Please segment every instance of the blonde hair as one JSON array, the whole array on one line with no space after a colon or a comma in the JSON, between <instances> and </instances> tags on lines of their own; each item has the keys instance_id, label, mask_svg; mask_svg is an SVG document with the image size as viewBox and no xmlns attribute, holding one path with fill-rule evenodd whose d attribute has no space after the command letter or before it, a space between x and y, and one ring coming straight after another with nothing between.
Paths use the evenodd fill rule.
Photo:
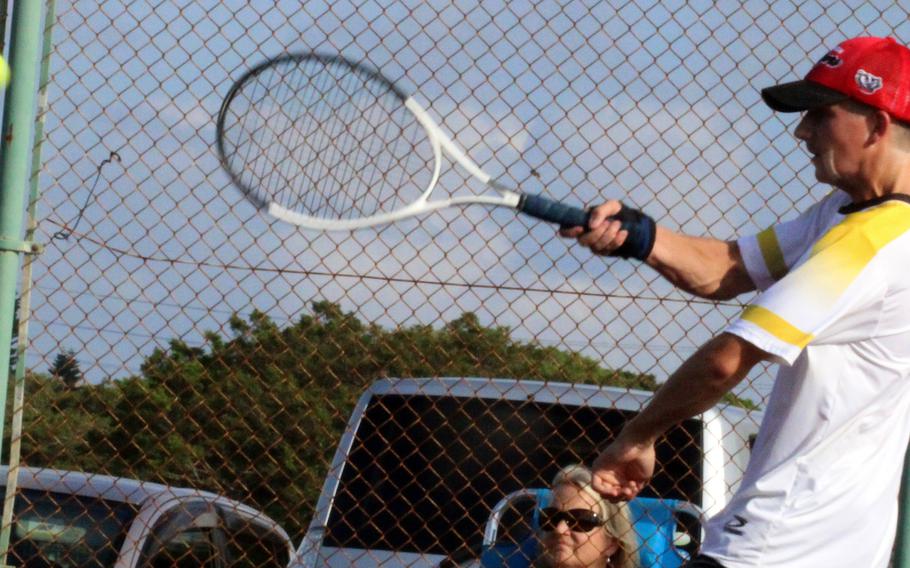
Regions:
<instances>
[{"instance_id":1,"label":"blonde hair","mask_svg":"<svg viewBox=\"0 0 910 568\"><path fill-rule=\"evenodd\" d=\"M638 541L632 525L629 509L627 503L611 503L603 498L593 487L593 475L591 470L583 465L574 464L562 468L555 476L551 485L554 490L557 486L569 484L590 495L595 501L599 509L599 516L605 520L604 530L613 538L617 539L619 545L618 549L608 561L611 566L617 568L640 568L640 563L638 559Z\"/></svg>"}]
</instances>

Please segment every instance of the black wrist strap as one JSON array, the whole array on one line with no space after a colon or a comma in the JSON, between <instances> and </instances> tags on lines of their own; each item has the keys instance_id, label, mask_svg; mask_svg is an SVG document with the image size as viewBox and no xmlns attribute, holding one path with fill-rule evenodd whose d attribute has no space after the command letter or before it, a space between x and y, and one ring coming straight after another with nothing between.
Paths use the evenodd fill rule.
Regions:
<instances>
[{"instance_id":1,"label":"black wrist strap","mask_svg":"<svg viewBox=\"0 0 910 568\"><path fill-rule=\"evenodd\" d=\"M622 246L613 251L610 255L625 258L633 258L644 261L648 258L654 246L656 235L656 223L651 217L639 210L623 204L621 210L614 218L620 220L622 224L622 229L628 231L628 235Z\"/></svg>"}]
</instances>

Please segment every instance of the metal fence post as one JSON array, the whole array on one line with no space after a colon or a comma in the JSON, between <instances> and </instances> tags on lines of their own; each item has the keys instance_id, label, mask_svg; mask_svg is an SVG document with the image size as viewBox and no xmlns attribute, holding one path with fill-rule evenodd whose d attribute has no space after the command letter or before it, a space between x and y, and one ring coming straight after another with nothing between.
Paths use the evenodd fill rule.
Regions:
<instances>
[{"instance_id":1,"label":"metal fence post","mask_svg":"<svg viewBox=\"0 0 910 568\"><path fill-rule=\"evenodd\" d=\"M29 176L29 157L32 146L32 134L35 122L36 83L42 36L41 22L43 15L44 1L14 2L11 27L10 62L14 78L4 101L2 142L0 142L0 214L0 346L9 346L11 342L20 253L34 252L34 244L22 240L23 212ZM5 414L10 361L10 347L0 347L0 455L2 455L2 437ZM9 527L4 527L0 551L0 563L5 565L9 536Z\"/></svg>"},{"instance_id":2,"label":"metal fence post","mask_svg":"<svg viewBox=\"0 0 910 568\"><path fill-rule=\"evenodd\" d=\"M29 164L36 98L37 61L40 56L42 7L41 2L20 2L15 4L12 17L11 66L15 79L11 85L4 104L3 134L0 149L2 156L0 176L0 292L0 345L9 345L12 337L12 326L20 253L32 251L32 244L20 240L22 231L24 203L29 175ZM0 349L0 415L4 412L9 371L10 349ZM0 435L2 435L2 420L0 420Z\"/></svg>"},{"instance_id":3,"label":"metal fence post","mask_svg":"<svg viewBox=\"0 0 910 568\"><path fill-rule=\"evenodd\" d=\"M22 287L17 347L18 351L13 398L7 482L0 529L0 565L5 565L9 548L18 479L24 407L26 352L28 341L28 324L30 309L33 257L26 257L22 272ZM41 144L44 134L43 126L47 108L47 88L49 81L49 67L52 45L52 32L55 19L55 0L48 0L45 20L43 40L43 51L41 67L40 99L34 137L34 146L32 154L31 179L28 206L28 225L26 229L26 241L32 241L37 228L37 203L39 196L38 180L41 167Z\"/></svg>"}]
</instances>

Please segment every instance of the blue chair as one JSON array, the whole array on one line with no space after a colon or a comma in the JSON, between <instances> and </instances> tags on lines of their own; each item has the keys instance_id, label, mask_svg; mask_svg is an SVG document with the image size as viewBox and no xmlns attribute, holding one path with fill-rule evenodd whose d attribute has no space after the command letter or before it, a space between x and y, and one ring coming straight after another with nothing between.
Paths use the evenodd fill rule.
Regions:
<instances>
[{"instance_id":1,"label":"blue chair","mask_svg":"<svg viewBox=\"0 0 910 568\"><path fill-rule=\"evenodd\" d=\"M528 568L537 554L537 533L539 526L539 511L550 503L550 489L523 489L512 493L500 500L492 510L485 527L481 565L485 568ZM700 540L701 535L690 535L678 532L677 518L681 515L690 516L701 524L704 516L698 507L685 501L639 497L629 502L631 519L637 539L640 562L643 568L677 568L689 557L687 552L678 547L687 545L694 536ZM527 530L522 531L518 538L499 539L500 525L509 510L516 511L520 501L528 501L533 508L520 519Z\"/></svg>"}]
</instances>

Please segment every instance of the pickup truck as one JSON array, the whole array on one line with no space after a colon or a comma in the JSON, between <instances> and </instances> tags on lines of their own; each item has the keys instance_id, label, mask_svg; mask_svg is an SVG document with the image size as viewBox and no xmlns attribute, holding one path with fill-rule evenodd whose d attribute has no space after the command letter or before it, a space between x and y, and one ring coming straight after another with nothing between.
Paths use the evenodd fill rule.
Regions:
<instances>
[{"instance_id":1,"label":"pickup truck","mask_svg":"<svg viewBox=\"0 0 910 568\"><path fill-rule=\"evenodd\" d=\"M599 450L648 400L652 393L617 388L523 380L472 378L438 378L430 379L381 379L361 396L337 448L311 523L291 563L292 568L341 567L477 565L483 548L485 526L494 507L507 496L530 487L545 487L559 467L571 463L590 463ZM758 429L762 414L724 405L684 422L669 432L657 448L659 467L645 496L689 503L708 515L722 508L739 483L749 455L749 441Z\"/></svg>"}]
</instances>

